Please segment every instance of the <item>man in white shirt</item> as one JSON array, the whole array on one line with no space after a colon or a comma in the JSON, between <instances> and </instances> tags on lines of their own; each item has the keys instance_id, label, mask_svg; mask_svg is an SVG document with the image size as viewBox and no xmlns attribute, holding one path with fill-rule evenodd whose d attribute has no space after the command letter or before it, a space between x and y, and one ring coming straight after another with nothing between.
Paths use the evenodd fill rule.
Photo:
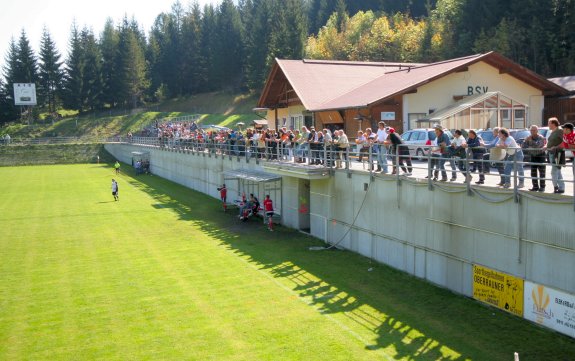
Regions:
<instances>
[{"instance_id":1,"label":"man in white shirt","mask_svg":"<svg viewBox=\"0 0 575 361\"><path fill-rule=\"evenodd\" d=\"M378 124L377 136L378 152L378 159L377 157L378 164L377 171L381 171L385 174L388 173L387 160L387 150L385 142L387 141L388 134L385 128L385 124L382 120Z\"/></svg>"}]
</instances>

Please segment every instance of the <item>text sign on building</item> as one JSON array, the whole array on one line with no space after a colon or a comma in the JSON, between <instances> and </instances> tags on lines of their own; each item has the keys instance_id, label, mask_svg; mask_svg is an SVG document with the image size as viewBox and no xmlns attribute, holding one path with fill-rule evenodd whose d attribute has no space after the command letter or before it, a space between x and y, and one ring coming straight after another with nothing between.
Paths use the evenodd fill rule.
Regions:
<instances>
[{"instance_id":1,"label":"text sign on building","mask_svg":"<svg viewBox=\"0 0 575 361\"><path fill-rule=\"evenodd\" d=\"M527 281L525 283L525 289L524 308L525 306L524 318L532 321L572 337L575 337L575 295L570 294Z\"/></svg>"},{"instance_id":2,"label":"text sign on building","mask_svg":"<svg viewBox=\"0 0 575 361\"><path fill-rule=\"evenodd\" d=\"M34 83L14 83L14 97L15 105L37 105L36 96L36 91Z\"/></svg>"},{"instance_id":3,"label":"text sign on building","mask_svg":"<svg viewBox=\"0 0 575 361\"><path fill-rule=\"evenodd\" d=\"M523 295L524 281L519 278L487 268L477 265L473 265L473 298L489 304L519 316L523 316Z\"/></svg>"},{"instance_id":4,"label":"text sign on building","mask_svg":"<svg viewBox=\"0 0 575 361\"><path fill-rule=\"evenodd\" d=\"M381 120L384 121L391 121L395 120L395 112L381 112Z\"/></svg>"}]
</instances>

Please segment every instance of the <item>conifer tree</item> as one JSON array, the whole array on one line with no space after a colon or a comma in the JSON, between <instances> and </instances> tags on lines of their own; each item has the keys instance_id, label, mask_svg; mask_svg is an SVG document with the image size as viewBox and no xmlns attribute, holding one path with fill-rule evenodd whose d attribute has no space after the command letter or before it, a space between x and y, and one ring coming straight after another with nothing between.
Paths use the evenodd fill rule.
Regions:
<instances>
[{"instance_id":1,"label":"conifer tree","mask_svg":"<svg viewBox=\"0 0 575 361\"><path fill-rule=\"evenodd\" d=\"M66 108L79 110L80 112L84 110L82 98L83 90L83 74L85 66L84 52L79 32L75 23L74 23L71 30L71 34L69 42L69 49L68 56L65 62L65 69L63 93L63 103Z\"/></svg>"},{"instance_id":2,"label":"conifer tree","mask_svg":"<svg viewBox=\"0 0 575 361\"><path fill-rule=\"evenodd\" d=\"M117 104L118 93L115 86L116 70L116 61L118 54L118 46L119 40L118 31L116 30L112 18L107 18L104 29L100 36L99 45L102 61L101 67L102 81L102 102L113 107Z\"/></svg>"},{"instance_id":3,"label":"conifer tree","mask_svg":"<svg viewBox=\"0 0 575 361\"><path fill-rule=\"evenodd\" d=\"M47 107L48 112L52 113L56 111L58 98L62 91L63 71L62 67L61 56L56 47L47 28L44 28L41 40L39 58L39 84L38 91L39 99L43 105Z\"/></svg>"},{"instance_id":4,"label":"conifer tree","mask_svg":"<svg viewBox=\"0 0 575 361\"><path fill-rule=\"evenodd\" d=\"M13 84L19 82L16 77L16 70L18 66L18 56L19 50L16 41L12 37L5 59L5 65L3 68L3 73L5 80L2 86L2 100L5 101L2 105L2 112L3 118L7 121L16 120L18 117L18 110L14 103L14 89Z\"/></svg>"},{"instance_id":5,"label":"conifer tree","mask_svg":"<svg viewBox=\"0 0 575 361\"><path fill-rule=\"evenodd\" d=\"M88 109L93 110L101 108L103 104L102 97L103 88L102 73L102 59L99 47L97 43L96 39L92 30L84 28L81 33L81 42L83 50L84 64L84 70L82 74L82 91L81 96L83 106Z\"/></svg>"}]
</instances>

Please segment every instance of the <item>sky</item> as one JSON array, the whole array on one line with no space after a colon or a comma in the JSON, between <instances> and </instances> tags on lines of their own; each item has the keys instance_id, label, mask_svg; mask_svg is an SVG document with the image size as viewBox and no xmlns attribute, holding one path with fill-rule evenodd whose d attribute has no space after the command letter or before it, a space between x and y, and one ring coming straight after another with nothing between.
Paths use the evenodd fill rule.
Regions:
<instances>
[{"instance_id":1,"label":"sky","mask_svg":"<svg viewBox=\"0 0 575 361\"><path fill-rule=\"evenodd\" d=\"M107 18L111 17L116 25L126 14L130 20L134 17L143 28L147 34L157 15L163 12L170 12L172 4L177 0L33 0L3 0L0 12L0 64L4 65L7 52L12 36L17 43L23 28L37 56L39 50L41 37L44 26L48 29L62 56L62 61L66 57L71 26L74 20L80 29L86 26L94 31L97 37L103 29ZM197 0L201 7L210 3L215 5L219 4L221 0ZM189 0L180 0L185 9L189 3Z\"/></svg>"}]
</instances>

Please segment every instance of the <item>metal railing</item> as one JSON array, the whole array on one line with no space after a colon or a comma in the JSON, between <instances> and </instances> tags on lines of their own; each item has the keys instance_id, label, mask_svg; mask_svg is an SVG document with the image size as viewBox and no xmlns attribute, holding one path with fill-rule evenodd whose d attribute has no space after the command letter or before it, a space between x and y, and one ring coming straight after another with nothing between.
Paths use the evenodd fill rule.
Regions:
<instances>
[{"instance_id":1,"label":"metal railing","mask_svg":"<svg viewBox=\"0 0 575 361\"><path fill-rule=\"evenodd\" d=\"M395 151L389 152L389 147L382 148L389 153L379 156L379 144L360 149L354 149L351 145L345 148L338 148L337 144L317 143L286 144L278 140L267 140L263 146L247 140L231 141L225 138L178 139L161 137L133 137L131 141L135 144L157 147L162 149L185 152L207 156L224 156L230 159L265 161L290 163L305 166L347 170L364 170L374 176L379 172L383 172L386 165L389 173L399 180L411 176L426 178L430 189L441 186L441 181L449 181L447 174L464 176L464 183L469 193L473 193L472 188L479 185L490 186L487 182L476 184L471 182L472 175L478 175L486 180L497 176L504 181L496 184L513 192L517 201L519 198L519 193L533 178L523 168L533 166L544 167L548 176L552 169L558 166L547 163L519 161L515 156L496 160L488 158L489 153L480 159L473 156L473 149L468 148L458 156L447 153L443 154L435 153L436 149L429 147L402 145L403 149L409 149L412 154L416 149L424 149L424 156L401 154ZM573 184L574 164L569 162L560 168L566 184ZM552 178L544 177L539 179L551 184ZM563 194L574 196L575 186L572 192ZM522 149L523 152L542 149ZM361 163L360 169L355 165ZM472 171L475 166L476 172Z\"/></svg>"},{"instance_id":2,"label":"metal railing","mask_svg":"<svg viewBox=\"0 0 575 361\"><path fill-rule=\"evenodd\" d=\"M575 166L572 161L558 167L556 164L520 161L515 156L497 160L491 159L486 155L480 158L472 156L475 149L468 148L457 156L450 153L439 154L434 147L401 145L404 150L409 149L410 155L395 151L395 147L385 147L378 145L373 145L359 149L354 147L339 148L337 144L303 142L287 144L275 139L257 143L244 139L234 141L223 137L188 138L148 137L134 136L130 138L117 136L110 138L82 137L20 138L11 139L10 146L19 145L102 143L121 142L208 156L223 156L233 159L249 161L253 158L257 161L285 162L304 166L340 169L350 172L354 170L367 171L373 176L387 167L398 181L412 175L416 178L426 178L430 189L441 186L441 181L448 181L447 173L451 173L452 177L462 175L469 194L473 193L472 186L476 186L470 180L471 176L476 174L485 179L499 177L503 182L496 184L512 191L518 201L519 192L533 177L525 172L525 167L544 167L545 176L537 180L551 184L553 179L548 176L554 171L556 176L559 172L564 176L563 183L573 185L575 176ZM424 150L424 156L412 155L416 148ZM570 192L564 195L574 196L574 211L575 209L575 185ZM541 149L523 149L524 153ZM384 150L388 153L380 156L379 149ZM355 165L360 162L361 168ZM478 173L473 172L474 167Z\"/></svg>"},{"instance_id":3,"label":"metal railing","mask_svg":"<svg viewBox=\"0 0 575 361\"><path fill-rule=\"evenodd\" d=\"M124 139L121 137L110 137L112 138L104 137L50 137L34 138L30 138L14 137L16 138L11 138L9 142L8 142L0 138L0 146L12 146L35 145L43 145L66 144L88 144L97 143L118 142L122 142Z\"/></svg>"}]
</instances>

